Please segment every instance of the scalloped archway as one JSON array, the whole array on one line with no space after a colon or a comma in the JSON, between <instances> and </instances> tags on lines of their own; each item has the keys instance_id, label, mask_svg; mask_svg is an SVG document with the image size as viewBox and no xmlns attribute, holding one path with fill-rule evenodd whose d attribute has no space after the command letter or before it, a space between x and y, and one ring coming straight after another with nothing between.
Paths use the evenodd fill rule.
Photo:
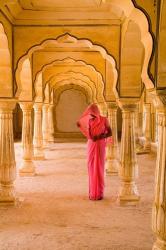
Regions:
<instances>
[{"instance_id":1,"label":"scalloped archway","mask_svg":"<svg viewBox=\"0 0 166 250\"><path fill-rule=\"evenodd\" d=\"M103 93L104 93L104 84L101 73L97 71L94 67L94 66L87 64L84 61L80 60L75 60L70 58L66 58L62 60L56 60L50 63L51 64L44 65L42 69L36 74L35 87L36 92L36 82L38 82L38 76L40 76L41 72L45 72L48 68L49 69L54 66L59 65L63 65L64 63L68 65L78 66L81 65L87 68L89 72L88 76L87 74L86 76L83 69L82 73L76 72L74 70L70 71L73 72L73 75L78 74L76 75L81 74L82 76L83 77L87 79L85 80L89 79L87 80L92 83L92 87L95 83L96 89L98 92L99 90L98 94L99 96L103 96L102 98L104 98ZM96 82L91 80L92 73L96 75ZM43 79L46 81L44 82L48 82L51 79L50 75L49 73L49 78ZM65 74L69 72L69 71L65 73Z\"/></svg>"},{"instance_id":2,"label":"scalloped archway","mask_svg":"<svg viewBox=\"0 0 166 250\"><path fill-rule=\"evenodd\" d=\"M58 82L64 81L69 79L74 80L74 79L78 81L78 85L80 81L86 85L90 88L93 94L94 97L95 95L95 99L96 99L100 102L105 100L103 93L103 89L101 89L92 81L86 76L80 73L70 72L65 72L67 73L62 73L55 75L51 76L49 80L47 81L49 82L51 87L55 87L55 86L57 83Z\"/></svg>"},{"instance_id":3,"label":"scalloped archway","mask_svg":"<svg viewBox=\"0 0 166 250\"><path fill-rule=\"evenodd\" d=\"M54 98L53 98L55 106L58 102L59 98L62 93L63 92L70 89L75 89L80 91L83 92L86 97L87 103L89 104L93 102L92 96L90 96L87 90L88 89L86 89L83 87L79 85L74 84L76 83L70 83L72 84L67 84L60 86L56 89L54 90L53 88L54 94Z\"/></svg>"},{"instance_id":4,"label":"scalloped archway","mask_svg":"<svg viewBox=\"0 0 166 250\"><path fill-rule=\"evenodd\" d=\"M88 82L82 81L84 80L78 78L78 79L71 77L66 77L66 79L56 80L56 78L54 79L51 87L55 90L54 91L57 89L61 86L70 85L71 83L77 86L84 88L90 97L92 102L93 102L97 103L98 101L96 97L96 93L95 89L93 89L86 83ZM104 99L101 100L104 102Z\"/></svg>"},{"instance_id":5,"label":"scalloped archway","mask_svg":"<svg viewBox=\"0 0 166 250\"><path fill-rule=\"evenodd\" d=\"M117 73L116 64L114 58L110 55L107 52L104 48L98 45L93 44L88 40L82 39L78 39L75 37L68 34L65 34L55 39L49 39L45 41L40 44L38 44L33 47L24 55L19 59L16 70L16 81L18 85L18 91L17 95L19 93L19 89L21 89L21 83L19 77L20 72L22 68L23 63L27 58L28 57L30 58L34 51L36 51L44 48L50 45L51 46L61 45L61 47L64 47L69 46L67 47L73 46L73 45L81 48L82 47L86 47L90 49L91 51L95 51L99 52L104 59L108 60L112 67L113 75L114 75L113 86L116 86L118 74Z\"/></svg>"}]
</instances>

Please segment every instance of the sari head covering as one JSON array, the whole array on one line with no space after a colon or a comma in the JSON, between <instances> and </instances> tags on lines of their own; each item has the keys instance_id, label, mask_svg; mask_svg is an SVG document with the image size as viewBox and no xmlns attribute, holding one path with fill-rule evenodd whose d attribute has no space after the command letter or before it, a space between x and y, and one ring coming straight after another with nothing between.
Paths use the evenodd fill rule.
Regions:
<instances>
[{"instance_id":1,"label":"sari head covering","mask_svg":"<svg viewBox=\"0 0 166 250\"><path fill-rule=\"evenodd\" d=\"M89 105L80 118L78 122L79 123L81 132L88 138L89 138L89 122L93 115L97 120L97 122L100 122L100 112L98 106L96 104L92 104L90 105Z\"/></svg>"}]
</instances>

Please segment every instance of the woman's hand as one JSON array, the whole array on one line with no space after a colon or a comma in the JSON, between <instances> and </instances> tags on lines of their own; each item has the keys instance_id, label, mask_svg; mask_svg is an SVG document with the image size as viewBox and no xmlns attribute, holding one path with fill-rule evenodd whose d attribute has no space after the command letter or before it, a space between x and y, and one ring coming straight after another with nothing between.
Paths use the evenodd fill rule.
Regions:
<instances>
[{"instance_id":1,"label":"woman's hand","mask_svg":"<svg viewBox=\"0 0 166 250\"><path fill-rule=\"evenodd\" d=\"M92 140L95 141L97 141L99 139L97 135L95 136L93 136Z\"/></svg>"},{"instance_id":2,"label":"woman's hand","mask_svg":"<svg viewBox=\"0 0 166 250\"><path fill-rule=\"evenodd\" d=\"M105 138L106 138L104 133L102 133L102 134L94 136L93 136L92 140L95 141Z\"/></svg>"},{"instance_id":3,"label":"woman's hand","mask_svg":"<svg viewBox=\"0 0 166 250\"><path fill-rule=\"evenodd\" d=\"M78 122L76 123L77 127L80 127L80 123Z\"/></svg>"}]
</instances>

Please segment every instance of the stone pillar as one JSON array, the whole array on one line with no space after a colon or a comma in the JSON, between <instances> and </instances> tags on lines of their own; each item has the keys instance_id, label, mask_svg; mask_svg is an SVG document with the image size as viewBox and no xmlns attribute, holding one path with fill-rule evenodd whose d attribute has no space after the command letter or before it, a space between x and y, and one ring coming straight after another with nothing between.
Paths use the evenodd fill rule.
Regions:
<instances>
[{"instance_id":1,"label":"stone pillar","mask_svg":"<svg viewBox=\"0 0 166 250\"><path fill-rule=\"evenodd\" d=\"M159 108L158 111L158 138L157 159L156 163L155 184L155 196L152 213L152 227L154 232L157 237L157 239L155 243L154 242L153 250L165 250L166 248L166 92L165 95L165 99L164 96L162 97L163 107Z\"/></svg>"},{"instance_id":2,"label":"stone pillar","mask_svg":"<svg viewBox=\"0 0 166 250\"><path fill-rule=\"evenodd\" d=\"M135 113L135 137L136 145L138 143L139 139L139 112L138 107Z\"/></svg>"},{"instance_id":3,"label":"stone pillar","mask_svg":"<svg viewBox=\"0 0 166 250\"><path fill-rule=\"evenodd\" d=\"M143 135L143 112L139 111L138 114L138 137L142 137Z\"/></svg>"},{"instance_id":4,"label":"stone pillar","mask_svg":"<svg viewBox=\"0 0 166 250\"><path fill-rule=\"evenodd\" d=\"M50 104L48 110L48 114L49 128L49 142L54 142L54 128L53 113L53 108L54 108L53 104Z\"/></svg>"},{"instance_id":5,"label":"stone pillar","mask_svg":"<svg viewBox=\"0 0 166 250\"><path fill-rule=\"evenodd\" d=\"M138 137L142 137L143 135L143 109L144 101L143 103L143 98L142 96L140 102L139 100L138 109Z\"/></svg>"},{"instance_id":6,"label":"stone pillar","mask_svg":"<svg viewBox=\"0 0 166 250\"><path fill-rule=\"evenodd\" d=\"M43 139L43 143L44 147L48 147L49 143L49 127L48 116L48 112L49 104L43 104L43 110L42 123L42 127Z\"/></svg>"},{"instance_id":7,"label":"stone pillar","mask_svg":"<svg viewBox=\"0 0 166 250\"><path fill-rule=\"evenodd\" d=\"M158 115L156 111L155 110L154 119L154 140L157 144L158 140Z\"/></svg>"},{"instance_id":8,"label":"stone pillar","mask_svg":"<svg viewBox=\"0 0 166 250\"><path fill-rule=\"evenodd\" d=\"M35 174L35 166L32 160L33 156L33 151L32 132L32 119L31 115L33 106L33 103L31 102L21 102L20 105L21 108L23 113L23 119L22 134L22 138L23 156L23 160L22 165L19 171L21 177L22 176L34 176Z\"/></svg>"},{"instance_id":9,"label":"stone pillar","mask_svg":"<svg viewBox=\"0 0 166 250\"><path fill-rule=\"evenodd\" d=\"M119 194L119 199L122 204L134 204L139 201L139 196L135 180L138 175L138 168L136 156L135 145L135 112L137 108L137 104L121 104L123 121L122 125L122 129L121 150L121 159L120 161L121 165L119 173L120 174L121 182L121 186Z\"/></svg>"},{"instance_id":10,"label":"stone pillar","mask_svg":"<svg viewBox=\"0 0 166 250\"><path fill-rule=\"evenodd\" d=\"M144 105L144 112L145 118L144 116L145 121L144 119L145 124L144 129L145 142L144 146L144 150L149 151L150 151L151 145L151 105L152 104L146 103Z\"/></svg>"},{"instance_id":11,"label":"stone pillar","mask_svg":"<svg viewBox=\"0 0 166 250\"><path fill-rule=\"evenodd\" d=\"M15 155L14 151L13 130L13 110L15 106L16 102L14 100L0 99L0 205L14 205L16 200L16 197L14 187L14 181L16 178L16 172Z\"/></svg>"},{"instance_id":12,"label":"stone pillar","mask_svg":"<svg viewBox=\"0 0 166 250\"><path fill-rule=\"evenodd\" d=\"M142 145L140 145L139 141L139 137L142 136L142 119L143 121L142 117L142 113L139 112L139 109L140 103L135 113L135 136L136 150L136 154L142 154L144 151Z\"/></svg>"},{"instance_id":13,"label":"stone pillar","mask_svg":"<svg viewBox=\"0 0 166 250\"><path fill-rule=\"evenodd\" d=\"M43 147L43 143L42 126L42 103L35 103L34 106L34 136L33 140L34 148L34 159L37 160L42 160L46 157L44 157Z\"/></svg>"},{"instance_id":14,"label":"stone pillar","mask_svg":"<svg viewBox=\"0 0 166 250\"><path fill-rule=\"evenodd\" d=\"M156 115L153 109L153 112L151 114L151 141L154 143L156 139L155 137L155 133L156 127L155 129L156 124L155 121L156 123L155 119Z\"/></svg>"},{"instance_id":15,"label":"stone pillar","mask_svg":"<svg viewBox=\"0 0 166 250\"><path fill-rule=\"evenodd\" d=\"M118 107L116 103L113 102L108 104L108 118L110 125L110 126L112 130L112 135L113 143L107 144L106 153L106 170L107 174L113 175L117 175L118 174L119 166L120 168L119 161L119 151L117 133L117 111Z\"/></svg>"}]
</instances>

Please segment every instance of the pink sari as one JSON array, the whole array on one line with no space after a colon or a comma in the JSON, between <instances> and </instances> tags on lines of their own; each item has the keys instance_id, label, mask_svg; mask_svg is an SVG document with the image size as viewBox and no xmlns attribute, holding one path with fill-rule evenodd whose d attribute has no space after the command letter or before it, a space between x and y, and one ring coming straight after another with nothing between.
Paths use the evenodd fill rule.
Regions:
<instances>
[{"instance_id":1,"label":"pink sari","mask_svg":"<svg viewBox=\"0 0 166 250\"><path fill-rule=\"evenodd\" d=\"M108 123L108 122L107 118L100 116L100 114L98 108L95 104L91 104L83 114L80 119L79 122L81 132L88 138L87 148L88 162L89 184L89 198L92 200L98 200L103 198L104 186L104 169L105 157L106 139L102 139L94 141L92 139L94 136L107 133ZM92 115L96 116L92 119Z\"/></svg>"}]
</instances>

